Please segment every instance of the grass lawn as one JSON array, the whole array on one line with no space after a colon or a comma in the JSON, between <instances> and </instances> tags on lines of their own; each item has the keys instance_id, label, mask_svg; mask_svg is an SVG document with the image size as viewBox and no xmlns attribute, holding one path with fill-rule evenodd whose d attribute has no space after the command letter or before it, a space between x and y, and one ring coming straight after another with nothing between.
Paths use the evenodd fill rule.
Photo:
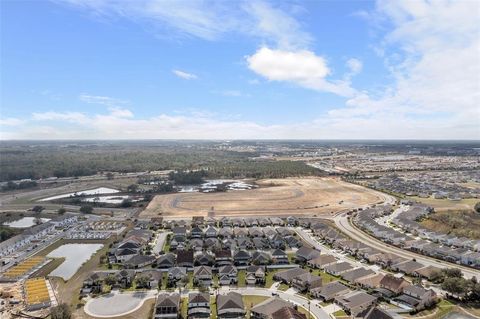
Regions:
<instances>
[{"instance_id":1,"label":"grass lawn","mask_svg":"<svg viewBox=\"0 0 480 319\"><path fill-rule=\"evenodd\" d=\"M348 316L345 312L344 310L339 310L333 313L333 315L334 317L339 318L348 317Z\"/></svg>"},{"instance_id":2,"label":"grass lawn","mask_svg":"<svg viewBox=\"0 0 480 319\"><path fill-rule=\"evenodd\" d=\"M271 297L263 296L257 296L249 295L245 295L243 296L243 300L247 313L247 314L246 318L250 318L250 309L254 306Z\"/></svg>"},{"instance_id":3,"label":"grass lawn","mask_svg":"<svg viewBox=\"0 0 480 319\"><path fill-rule=\"evenodd\" d=\"M283 291L285 291L289 289L290 288L289 285L285 284L286 283L281 283L278 288L278 290Z\"/></svg>"},{"instance_id":4,"label":"grass lawn","mask_svg":"<svg viewBox=\"0 0 480 319\"><path fill-rule=\"evenodd\" d=\"M188 298L182 298L181 305L181 314L182 318L187 318L188 312Z\"/></svg>"},{"instance_id":5,"label":"grass lawn","mask_svg":"<svg viewBox=\"0 0 480 319\"><path fill-rule=\"evenodd\" d=\"M211 317L209 318L213 319L217 319L217 310L216 301L215 297L210 297L210 301Z\"/></svg>"},{"instance_id":6,"label":"grass lawn","mask_svg":"<svg viewBox=\"0 0 480 319\"><path fill-rule=\"evenodd\" d=\"M193 272L188 272L188 282L186 288L189 289L193 289L194 285L193 284Z\"/></svg>"},{"instance_id":7,"label":"grass lawn","mask_svg":"<svg viewBox=\"0 0 480 319\"><path fill-rule=\"evenodd\" d=\"M239 270L238 273L238 287L245 287L246 285L245 276L246 278L246 271L244 270Z\"/></svg>"},{"instance_id":8,"label":"grass lawn","mask_svg":"<svg viewBox=\"0 0 480 319\"><path fill-rule=\"evenodd\" d=\"M274 282L273 278L274 274L279 270L269 270L267 274L266 274L265 288L270 288Z\"/></svg>"},{"instance_id":9,"label":"grass lawn","mask_svg":"<svg viewBox=\"0 0 480 319\"><path fill-rule=\"evenodd\" d=\"M324 285L330 283L330 282L339 280L340 279L323 271L319 269L312 269L308 267L305 268L310 271L311 269L311 273L314 275L320 276L322 279L322 284Z\"/></svg>"},{"instance_id":10,"label":"grass lawn","mask_svg":"<svg viewBox=\"0 0 480 319\"><path fill-rule=\"evenodd\" d=\"M45 277L49 274L61 264L65 261L65 257L60 257L62 258L57 258L51 259L48 263L38 270L31 275L31 277Z\"/></svg>"}]
</instances>

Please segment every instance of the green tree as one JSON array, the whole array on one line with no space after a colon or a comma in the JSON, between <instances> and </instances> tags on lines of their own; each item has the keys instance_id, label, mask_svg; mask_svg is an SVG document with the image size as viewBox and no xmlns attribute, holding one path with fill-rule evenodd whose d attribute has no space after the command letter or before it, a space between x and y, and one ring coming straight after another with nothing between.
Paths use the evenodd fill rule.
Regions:
<instances>
[{"instance_id":1,"label":"green tree","mask_svg":"<svg viewBox=\"0 0 480 319\"><path fill-rule=\"evenodd\" d=\"M42 212L45 208L43 206L37 205L33 207L32 210L33 211L36 213L38 213Z\"/></svg>"},{"instance_id":2,"label":"green tree","mask_svg":"<svg viewBox=\"0 0 480 319\"><path fill-rule=\"evenodd\" d=\"M51 314L50 312L51 319L70 319L71 317L71 313L70 309L66 303L63 303L59 305L51 308Z\"/></svg>"},{"instance_id":3,"label":"green tree","mask_svg":"<svg viewBox=\"0 0 480 319\"><path fill-rule=\"evenodd\" d=\"M112 286L116 283L116 279L114 275L110 274L105 277L104 282L107 285Z\"/></svg>"},{"instance_id":4,"label":"green tree","mask_svg":"<svg viewBox=\"0 0 480 319\"><path fill-rule=\"evenodd\" d=\"M62 207L57 210L58 214L62 215L66 213L66 209L63 207Z\"/></svg>"},{"instance_id":5,"label":"green tree","mask_svg":"<svg viewBox=\"0 0 480 319\"><path fill-rule=\"evenodd\" d=\"M480 202L477 202L474 207L475 212L480 213Z\"/></svg>"},{"instance_id":6,"label":"green tree","mask_svg":"<svg viewBox=\"0 0 480 319\"><path fill-rule=\"evenodd\" d=\"M148 287L149 279L147 276L143 275L140 275L136 277L135 280L137 288L146 288Z\"/></svg>"},{"instance_id":7,"label":"green tree","mask_svg":"<svg viewBox=\"0 0 480 319\"><path fill-rule=\"evenodd\" d=\"M80 208L80 212L84 213L85 214L91 214L93 211L93 207L90 205L82 205Z\"/></svg>"},{"instance_id":8,"label":"green tree","mask_svg":"<svg viewBox=\"0 0 480 319\"><path fill-rule=\"evenodd\" d=\"M450 293L458 296L462 296L467 293L468 289L468 282L464 278L460 278L450 277L445 279L441 286L444 290Z\"/></svg>"}]
</instances>

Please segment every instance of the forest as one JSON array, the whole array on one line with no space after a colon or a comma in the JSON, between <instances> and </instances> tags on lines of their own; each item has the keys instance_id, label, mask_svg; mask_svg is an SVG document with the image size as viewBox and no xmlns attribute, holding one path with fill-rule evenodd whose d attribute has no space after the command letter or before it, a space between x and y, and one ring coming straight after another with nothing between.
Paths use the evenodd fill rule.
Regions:
<instances>
[{"instance_id":1,"label":"forest","mask_svg":"<svg viewBox=\"0 0 480 319\"><path fill-rule=\"evenodd\" d=\"M237 152L227 151L215 148L212 142L195 143L179 142L145 143L130 141L126 142L77 142L65 143L57 142L29 143L25 142L13 143L4 143L0 145L0 182L24 179L36 179L52 177L76 177L92 175L103 172L138 172L158 170L206 170L205 177L211 178L224 177L228 178L241 177L261 178L315 175L322 174L318 170L309 166L302 162L278 161L256 161L251 159L259 155L254 152Z\"/></svg>"}]
</instances>

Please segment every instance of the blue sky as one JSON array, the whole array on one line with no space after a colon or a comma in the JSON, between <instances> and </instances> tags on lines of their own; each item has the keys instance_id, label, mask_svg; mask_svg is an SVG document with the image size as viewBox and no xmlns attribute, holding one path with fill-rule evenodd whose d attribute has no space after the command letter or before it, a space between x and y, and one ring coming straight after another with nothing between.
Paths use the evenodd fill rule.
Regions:
<instances>
[{"instance_id":1,"label":"blue sky","mask_svg":"<svg viewBox=\"0 0 480 319\"><path fill-rule=\"evenodd\" d=\"M208 138L287 138L328 139L335 138L480 139L480 80L478 3L473 1L437 1L433 3L420 1L293 1L289 2L161 1L70 0L66 1L1 1L1 80L0 139L25 139Z\"/></svg>"}]
</instances>

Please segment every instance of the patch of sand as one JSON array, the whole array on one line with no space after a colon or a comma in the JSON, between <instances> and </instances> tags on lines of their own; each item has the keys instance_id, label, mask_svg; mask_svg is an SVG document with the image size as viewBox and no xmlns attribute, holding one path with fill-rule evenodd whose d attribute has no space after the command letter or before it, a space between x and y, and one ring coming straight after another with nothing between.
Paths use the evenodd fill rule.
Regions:
<instances>
[{"instance_id":1,"label":"patch of sand","mask_svg":"<svg viewBox=\"0 0 480 319\"><path fill-rule=\"evenodd\" d=\"M379 193L363 187L343 182L335 178L311 178L266 179L257 182L260 188L251 190L210 193L180 193L156 196L139 217L151 217L160 216L179 217L207 216L209 211L213 210L215 216L243 216L266 215L270 216L283 215L301 215L328 214L342 210L355 208L368 204L382 202L384 198Z\"/></svg>"}]
</instances>

